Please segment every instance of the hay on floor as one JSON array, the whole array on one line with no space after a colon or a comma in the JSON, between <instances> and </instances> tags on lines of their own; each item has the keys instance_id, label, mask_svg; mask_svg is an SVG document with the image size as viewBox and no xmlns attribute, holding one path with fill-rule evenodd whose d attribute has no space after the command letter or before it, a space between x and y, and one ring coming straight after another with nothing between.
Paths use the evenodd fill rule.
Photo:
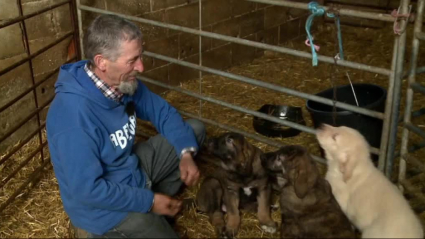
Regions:
<instances>
[{"instance_id":1,"label":"hay on floor","mask_svg":"<svg viewBox=\"0 0 425 239\"><path fill-rule=\"evenodd\" d=\"M29 237L50 238L69 238L69 220L63 209L55 176L50 167L37 184L24 191L0 216L0 237L5 238ZM311 60L266 51L263 56L249 63L234 67L227 71L304 92L313 94L332 87L330 80L331 65L320 62L317 67L312 67ZM307 126L312 126L310 115L305 109L305 100L231 80L220 76L204 75L202 82L202 94L254 110L258 109L264 104L282 104L302 107ZM343 36L345 56L348 60L381 67L390 68L393 46L393 35L391 25L383 29L375 29L343 27ZM167 92L163 96L177 108L225 124L253 133L252 116L206 102L202 102L202 113L199 108L199 100L174 92ZM176 229L182 237L197 238L215 237L213 229L208 220L207 216L197 212L193 207L178 214ZM372 83L388 88L388 78L374 74L340 67L336 80L337 85L349 84L344 72L349 71L351 79L354 83ZM279 233L271 235L260 230L255 214L243 212L239 238L256 238L279 237ZM3 203L41 162L40 158L34 158L23 170L0 191L0 203ZM332 28L325 24L315 36L315 43L321 46L320 55L335 56L335 39ZM36 138L30 142L6 164L0 170L2 179L18 165L29 153L39 146ZM275 140L288 144L300 144L306 146L314 154L319 155L319 148L313 135L302 133L295 137ZM303 43L303 39L286 42L284 46L310 52ZM199 92L199 79L194 79L181 84L184 89ZM199 184L185 190L178 198L194 198L199 188ZM225 131L219 128L207 126L207 135L214 136ZM425 105L425 98L415 97L414 111ZM139 128L150 134L156 133L147 123L141 123ZM250 139L248 140L265 151L276 149ZM411 31L409 31L406 53L406 59L410 59ZM206 173L212 171L212 166L200 163L201 172ZM424 177L417 175L416 186L424 188ZM404 79L403 84L401 107L403 110L406 84ZM421 159L425 158L425 150L420 150L414 154ZM280 222L279 209L272 214L275 221ZM415 123L425 127L422 119L415 119ZM418 137L412 136L413 143L421 141ZM425 65L421 58L419 66ZM413 202L416 206L424 202ZM276 194L273 199L274 204L277 199ZM322 174L325 167L320 167ZM417 79L423 82L422 76ZM424 47L419 55L423 55ZM405 68L410 64L406 61ZM425 214L420 215L425 219Z\"/></svg>"}]
</instances>

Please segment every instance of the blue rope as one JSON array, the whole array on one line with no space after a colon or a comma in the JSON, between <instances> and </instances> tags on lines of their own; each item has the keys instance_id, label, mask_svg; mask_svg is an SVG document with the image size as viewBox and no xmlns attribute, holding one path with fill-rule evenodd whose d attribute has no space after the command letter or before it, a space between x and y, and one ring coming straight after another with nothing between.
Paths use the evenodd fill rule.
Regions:
<instances>
[{"instance_id":1,"label":"blue rope","mask_svg":"<svg viewBox=\"0 0 425 239\"><path fill-rule=\"evenodd\" d=\"M312 13L307 19L305 27L310 44L312 53L312 61L313 66L317 66L318 63L317 54L315 50L313 42L313 38L310 32L310 29L314 19L314 17L320 16L324 16L325 11L323 7L320 7L318 3L313 1L308 4L308 8ZM344 56L342 42L342 37L340 25L340 19L333 14L331 13L327 13L328 17L332 18L337 17L336 21L338 33L339 55L340 59L344 60Z\"/></svg>"},{"instance_id":2,"label":"blue rope","mask_svg":"<svg viewBox=\"0 0 425 239\"><path fill-rule=\"evenodd\" d=\"M316 2L310 2L308 5L309 10L313 13L308 17L305 27L311 47L312 55L313 66L317 66L318 63L317 54L314 47L313 40L312 35L311 37L310 29L314 19L314 17L318 16L322 16L325 12L326 11L322 8L318 6L320 5Z\"/></svg>"}]
</instances>

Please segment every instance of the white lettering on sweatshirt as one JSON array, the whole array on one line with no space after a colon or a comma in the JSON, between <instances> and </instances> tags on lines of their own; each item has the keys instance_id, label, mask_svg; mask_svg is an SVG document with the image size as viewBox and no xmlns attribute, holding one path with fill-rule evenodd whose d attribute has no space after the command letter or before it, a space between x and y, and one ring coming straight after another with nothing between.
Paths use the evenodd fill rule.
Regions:
<instances>
[{"instance_id":1,"label":"white lettering on sweatshirt","mask_svg":"<svg viewBox=\"0 0 425 239\"><path fill-rule=\"evenodd\" d=\"M120 146L121 149L124 149L127 145L128 141L132 140L135 135L136 127L136 119L134 115L133 115L129 117L129 123L127 123L120 129L109 135L112 143L115 147Z\"/></svg>"}]
</instances>

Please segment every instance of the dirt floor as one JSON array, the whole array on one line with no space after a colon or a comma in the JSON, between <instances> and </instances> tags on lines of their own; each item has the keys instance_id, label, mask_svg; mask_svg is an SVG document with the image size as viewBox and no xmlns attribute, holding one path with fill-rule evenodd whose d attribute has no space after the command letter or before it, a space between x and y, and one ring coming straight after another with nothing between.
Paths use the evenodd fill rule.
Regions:
<instances>
[{"instance_id":1,"label":"dirt floor","mask_svg":"<svg viewBox=\"0 0 425 239\"><path fill-rule=\"evenodd\" d=\"M70 238L69 221L63 209L55 177L50 167L38 183L22 194L0 215L0 238L35 237ZM303 92L314 94L332 87L330 79L332 69L330 64L321 63L316 67L312 67L310 59L304 59L266 51L264 55L252 62L231 68L228 72L245 76ZM305 107L306 100L245 84L218 76L204 75L202 82L202 94L237 105L256 110L265 104L276 104L302 107L307 126L312 126L311 118ZM375 66L390 68L393 46L393 34L391 26L381 29L343 27L342 32L346 59ZM253 133L252 116L202 101L202 111L199 107L199 100L174 92L167 92L163 96L177 108L191 113ZM176 228L182 237L199 238L216 237L206 215L197 212L195 206L178 214ZM339 72L335 77L337 85L349 84L346 75L348 71L353 83L371 83L387 88L389 78L370 73L339 67ZM243 212L242 225L238 238L260 238L278 237L279 234L270 235L261 231L255 214ZM330 56L335 56L335 40L333 26L321 27L319 33L315 35L315 43L321 46L319 54ZM41 159L34 159L31 164L19 173L0 193L0 203L4 202L10 195L26 178L30 172L40 164ZM300 144L306 147L314 154L319 155L317 143L313 135L302 133L295 137L274 140L289 144ZM0 168L1 172L10 172L25 159L26 153L35 147L29 143L14 159ZM309 48L303 44L304 38L284 43L283 46L309 52ZM182 83L181 87L199 93L199 78ZM194 198L199 187L199 184L184 191L178 198ZM225 130L207 125L207 135L216 136ZM425 220L424 209L420 202L412 198L412 204ZM425 106L425 98L415 97L414 110ZM212 169L211 165L200 163L201 172L206 176ZM250 141L265 151L276 149L250 139ZM152 135L156 132L143 122L140 129ZM407 39L406 60L410 59L411 34ZM406 80L403 80L401 108L404 109ZM425 184L422 176L416 176L420 179L414 184L424 190ZM425 125L422 118L413 121L423 129ZM425 150L420 150L414 154L420 158L425 158ZM275 221L280 221L278 209L272 213ZM419 142L419 138L412 135L412 142ZM420 59L419 67L425 65L424 59ZM422 46L420 56L424 54L425 48ZM424 76L417 79L424 83ZM320 166L322 173L325 167Z\"/></svg>"}]
</instances>

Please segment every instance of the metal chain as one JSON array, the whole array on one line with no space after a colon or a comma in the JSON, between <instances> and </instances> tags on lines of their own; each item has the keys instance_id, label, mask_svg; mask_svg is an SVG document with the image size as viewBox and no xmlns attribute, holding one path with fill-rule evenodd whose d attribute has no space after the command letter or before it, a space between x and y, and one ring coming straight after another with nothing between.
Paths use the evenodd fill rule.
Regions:
<instances>
[{"instance_id":1,"label":"metal chain","mask_svg":"<svg viewBox=\"0 0 425 239\"><path fill-rule=\"evenodd\" d=\"M330 78L333 89L333 115L332 113L333 122L334 126L338 126L336 124L337 111L336 107L337 97L337 90L335 77L339 72L338 68L337 61L339 58L338 35L337 37L338 30L337 23L337 18L339 18L339 14L338 10L334 9L330 9L330 11L332 11L334 15L334 26L335 46L335 50L336 54L334 58L334 63L332 69Z\"/></svg>"}]
</instances>

